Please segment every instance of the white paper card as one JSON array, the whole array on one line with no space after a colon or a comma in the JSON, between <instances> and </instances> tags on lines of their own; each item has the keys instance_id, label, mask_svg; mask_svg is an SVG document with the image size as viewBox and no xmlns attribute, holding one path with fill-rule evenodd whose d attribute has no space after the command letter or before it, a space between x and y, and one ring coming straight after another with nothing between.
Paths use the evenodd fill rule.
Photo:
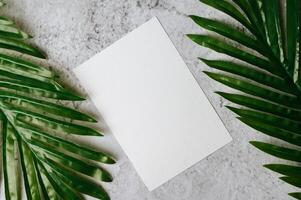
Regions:
<instances>
[{"instance_id":1,"label":"white paper card","mask_svg":"<svg viewBox=\"0 0 301 200\"><path fill-rule=\"evenodd\" d=\"M231 138L218 116L189 70L157 19L153 18L92 58L74 70L76 75L87 92L135 168L150 191L154 189L207 156L230 141Z\"/></svg>"}]
</instances>

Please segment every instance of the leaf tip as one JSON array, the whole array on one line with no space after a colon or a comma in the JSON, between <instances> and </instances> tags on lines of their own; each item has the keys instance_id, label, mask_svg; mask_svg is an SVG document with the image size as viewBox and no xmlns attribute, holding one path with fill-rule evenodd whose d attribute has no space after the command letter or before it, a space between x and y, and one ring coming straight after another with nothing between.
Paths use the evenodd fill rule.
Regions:
<instances>
[{"instance_id":1,"label":"leaf tip","mask_svg":"<svg viewBox=\"0 0 301 200\"><path fill-rule=\"evenodd\" d=\"M206 64L210 61L204 58L198 57L198 59L207 65L209 64Z\"/></svg>"},{"instance_id":2,"label":"leaf tip","mask_svg":"<svg viewBox=\"0 0 301 200\"><path fill-rule=\"evenodd\" d=\"M288 195L292 197L297 199L301 199L301 193L295 192L293 193L288 193Z\"/></svg>"},{"instance_id":3,"label":"leaf tip","mask_svg":"<svg viewBox=\"0 0 301 200\"><path fill-rule=\"evenodd\" d=\"M260 142L256 141L249 141L250 144L256 147L258 147L260 144Z\"/></svg>"},{"instance_id":4,"label":"leaf tip","mask_svg":"<svg viewBox=\"0 0 301 200\"><path fill-rule=\"evenodd\" d=\"M231 111L234 112L233 107L228 105L224 105L224 107L225 107Z\"/></svg>"},{"instance_id":5,"label":"leaf tip","mask_svg":"<svg viewBox=\"0 0 301 200\"><path fill-rule=\"evenodd\" d=\"M285 181L285 183L288 178L287 176L281 176L283 177L279 177L279 179Z\"/></svg>"},{"instance_id":6,"label":"leaf tip","mask_svg":"<svg viewBox=\"0 0 301 200\"><path fill-rule=\"evenodd\" d=\"M118 162L113 158L111 156L107 156L105 162L103 163L107 164L111 164L109 165L115 164Z\"/></svg>"},{"instance_id":7,"label":"leaf tip","mask_svg":"<svg viewBox=\"0 0 301 200\"><path fill-rule=\"evenodd\" d=\"M101 181L108 182L109 183L113 181L113 179L112 175L107 172L105 173L103 173L101 177L100 176Z\"/></svg>"},{"instance_id":8,"label":"leaf tip","mask_svg":"<svg viewBox=\"0 0 301 200\"><path fill-rule=\"evenodd\" d=\"M218 79L216 78L220 75L219 74L212 72L204 70L203 69L203 73L204 73L211 78L215 80L216 79Z\"/></svg>"},{"instance_id":9,"label":"leaf tip","mask_svg":"<svg viewBox=\"0 0 301 200\"><path fill-rule=\"evenodd\" d=\"M186 34L187 37L191 40L195 42L196 42L196 36L198 35L194 34Z\"/></svg>"},{"instance_id":10,"label":"leaf tip","mask_svg":"<svg viewBox=\"0 0 301 200\"><path fill-rule=\"evenodd\" d=\"M210 77L211 72L205 70L201 71L208 76Z\"/></svg>"},{"instance_id":11,"label":"leaf tip","mask_svg":"<svg viewBox=\"0 0 301 200\"><path fill-rule=\"evenodd\" d=\"M193 34L185 34L190 40L193 36Z\"/></svg>"},{"instance_id":12,"label":"leaf tip","mask_svg":"<svg viewBox=\"0 0 301 200\"><path fill-rule=\"evenodd\" d=\"M97 123L98 121L94 118L90 116L89 117L88 121L93 123Z\"/></svg>"},{"instance_id":13,"label":"leaf tip","mask_svg":"<svg viewBox=\"0 0 301 200\"><path fill-rule=\"evenodd\" d=\"M220 91L216 91L213 93L217 93L215 94L222 96L223 98L226 93Z\"/></svg>"},{"instance_id":14,"label":"leaf tip","mask_svg":"<svg viewBox=\"0 0 301 200\"><path fill-rule=\"evenodd\" d=\"M194 22L197 17L196 15L188 15L188 17L192 19Z\"/></svg>"},{"instance_id":15,"label":"leaf tip","mask_svg":"<svg viewBox=\"0 0 301 200\"><path fill-rule=\"evenodd\" d=\"M87 98L77 95L71 95L73 96L71 100L78 101L85 101L86 99Z\"/></svg>"},{"instance_id":16,"label":"leaf tip","mask_svg":"<svg viewBox=\"0 0 301 200\"><path fill-rule=\"evenodd\" d=\"M220 82L220 80L222 77L222 75L217 73L211 72L204 70L203 73L204 73L209 77L212 79L217 81Z\"/></svg>"},{"instance_id":17,"label":"leaf tip","mask_svg":"<svg viewBox=\"0 0 301 200\"><path fill-rule=\"evenodd\" d=\"M269 169L269 170L273 170L275 166L275 164L267 164L263 165L263 167Z\"/></svg>"},{"instance_id":18,"label":"leaf tip","mask_svg":"<svg viewBox=\"0 0 301 200\"><path fill-rule=\"evenodd\" d=\"M36 50L35 55L33 55L41 59L47 59L47 58L46 54L37 49Z\"/></svg>"},{"instance_id":19,"label":"leaf tip","mask_svg":"<svg viewBox=\"0 0 301 200\"><path fill-rule=\"evenodd\" d=\"M103 137L105 135L103 133L99 131L95 131L96 134L94 135L97 136Z\"/></svg>"},{"instance_id":20,"label":"leaf tip","mask_svg":"<svg viewBox=\"0 0 301 200\"><path fill-rule=\"evenodd\" d=\"M236 113L236 112L238 109L234 107L227 105L225 105L226 108L235 113Z\"/></svg>"}]
</instances>

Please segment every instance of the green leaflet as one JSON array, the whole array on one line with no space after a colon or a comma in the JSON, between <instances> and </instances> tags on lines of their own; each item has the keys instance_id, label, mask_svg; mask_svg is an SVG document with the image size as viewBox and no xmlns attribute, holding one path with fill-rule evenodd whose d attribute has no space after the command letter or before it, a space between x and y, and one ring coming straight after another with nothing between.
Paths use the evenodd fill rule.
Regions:
<instances>
[{"instance_id":1,"label":"green leaflet","mask_svg":"<svg viewBox=\"0 0 301 200\"><path fill-rule=\"evenodd\" d=\"M15 141L14 134L12 128L5 117L2 117L2 125L3 143L3 147L2 151L3 155L3 170L4 178L5 192L5 196L6 200L19 200L20 198L20 191L18 187L18 182L19 182L17 173L16 172L17 166L17 162L15 159L15 145L14 147Z\"/></svg>"},{"instance_id":2,"label":"green leaflet","mask_svg":"<svg viewBox=\"0 0 301 200\"><path fill-rule=\"evenodd\" d=\"M298 121L301 120L301 112L297 110L292 109L266 101L242 95L237 94L233 94L221 92L215 92L224 98L234 103L250 108L265 112L271 113L281 117L283 117L294 120Z\"/></svg>"},{"instance_id":3,"label":"green leaflet","mask_svg":"<svg viewBox=\"0 0 301 200\"><path fill-rule=\"evenodd\" d=\"M38 167L39 165L39 170L41 170L42 174L47 178L51 185L58 194L60 198L59 199L78 200L84 200L84 198L82 196L67 185L51 170L49 170L49 173L47 170L41 162L39 162Z\"/></svg>"},{"instance_id":4,"label":"green leaflet","mask_svg":"<svg viewBox=\"0 0 301 200\"><path fill-rule=\"evenodd\" d=\"M274 126L268 125L266 123L262 123L261 121L248 118L240 117L242 118L238 118L239 120L253 128L259 131L268 135L276 138L281 139L289 143L296 145L301 146L301 135L299 134L282 129L279 128Z\"/></svg>"},{"instance_id":5,"label":"green leaflet","mask_svg":"<svg viewBox=\"0 0 301 200\"><path fill-rule=\"evenodd\" d=\"M52 185L55 185L55 190L58 192L62 199L79 200L84 200L84 197L79 193L73 189L69 187L66 183L64 183L58 175L52 171L48 173L51 175L48 178L48 180L51 180L52 178Z\"/></svg>"},{"instance_id":6,"label":"green leaflet","mask_svg":"<svg viewBox=\"0 0 301 200\"><path fill-rule=\"evenodd\" d=\"M265 165L263 166L271 170L286 176L289 176L299 178L301 179L301 167L292 166L288 165L280 164L267 164L269 165Z\"/></svg>"},{"instance_id":7,"label":"green leaflet","mask_svg":"<svg viewBox=\"0 0 301 200\"><path fill-rule=\"evenodd\" d=\"M10 25L6 25L0 24L0 37L15 39L27 39L31 37L26 33L22 31L21 31L15 27Z\"/></svg>"},{"instance_id":8,"label":"green leaflet","mask_svg":"<svg viewBox=\"0 0 301 200\"><path fill-rule=\"evenodd\" d=\"M17 70L21 70L24 72L32 73L37 75L45 77L52 78L55 76L54 72L51 71L45 68L28 61L10 56L2 54L0 54L0 64L2 67L6 67L5 66L12 71Z\"/></svg>"},{"instance_id":9,"label":"green leaflet","mask_svg":"<svg viewBox=\"0 0 301 200\"><path fill-rule=\"evenodd\" d=\"M215 38L210 36L193 34L188 34L187 36L193 41L198 44L205 47L209 48L217 52L225 54L241 60L248 63L256 66L280 77L283 77L283 71L279 69L272 65L271 64L268 60L264 59L250 53L249 53L231 45L221 41Z\"/></svg>"},{"instance_id":10,"label":"green leaflet","mask_svg":"<svg viewBox=\"0 0 301 200\"><path fill-rule=\"evenodd\" d=\"M100 167L95 165L90 164L84 161L82 161L66 154L58 150L54 147L40 141L37 141L33 139L28 139L28 142L43 151L39 153L43 156L44 153L47 152L47 156L45 157L50 157L58 163L63 166L65 166L83 174L87 175L105 182L111 182L112 180L112 176L106 171Z\"/></svg>"},{"instance_id":11,"label":"green leaflet","mask_svg":"<svg viewBox=\"0 0 301 200\"><path fill-rule=\"evenodd\" d=\"M14 77L22 78L20 77L32 79L43 82L44 84L44 81L46 86L46 82L47 83L52 85L53 86L48 88L58 89L56 88L58 87L54 84L56 84L52 77L48 77L54 75L51 75L46 72L41 71L36 69L30 68L25 68L21 65L11 64L3 63L5 64L0 64L1 75L9 75L9 78L16 78Z\"/></svg>"},{"instance_id":12,"label":"green leaflet","mask_svg":"<svg viewBox=\"0 0 301 200\"><path fill-rule=\"evenodd\" d=\"M287 70L289 74L293 77L294 83L295 81L300 88L300 66L299 68L300 62L299 57L300 31L300 12L297 11L300 10L300 1L298 0L288 0L286 1L287 15L286 23L287 25Z\"/></svg>"},{"instance_id":13,"label":"green leaflet","mask_svg":"<svg viewBox=\"0 0 301 200\"><path fill-rule=\"evenodd\" d=\"M42 195L45 200L59 200L59 197L54 190L51 184L48 180L41 172L38 167L37 162L34 157L34 155L32 155L33 157L33 161L35 169L37 175L38 181L39 187L40 185Z\"/></svg>"},{"instance_id":14,"label":"green leaflet","mask_svg":"<svg viewBox=\"0 0 301 200\"><path fill-rule=\"evenodd\" d=\"M282 147L262 142L252 141L250 143L257 148L271 155L284 159L294 161L301 162L301 151L296 150L288 148Z\"/></svg>"},{"instance_id":15,"label":"green leaflet","mask_svg":"<svg viewBox=\"0 0 301 200\"><path fill-rule=\"evenodd\" d=\"M299 188L301 188L301 180L300 178L290 177L280 177L280 179L286 182Z\"/></svg>"},{"instance_id":16,"label":"green leaflet","mask_svg":"<svg viewBox=\"0 0 301 200\"><path fill-rule=\"evenodd\" d=\"M12 91L17 91L20 93L26 94L30 96L41 97L56 99L65 100L82 100L82 98L78 96L74 95L70 93L59 91L52 89L45 89L40 86L44 86L43 85L37 86L31 84L25 83L20 83L19 79L18 81L12 80L1 80L0 78L0 88L2 88L2 90L9 89L5 91L7 91L14 92Z\"/></svg>"},{"instance_id":17,"label":"green leaflet","mask_svg":"<svg viewBox=\"0 0 301 200\"><path fill-rule=\"evenodd\" d=\"M21 92L26 93L30 93L30 95L37 96L67 100L82 100L84 99L76 95L72 94L64 89L54 80L49 78L26 72L20 71L19 69L15 69L12 66L0 65L0 73L1 87L17 90L21 90Z\"/></svg>"},{"instance_id":18,"label":"green leaflet","mask_svg":"<svg viewBox=\"0 0 301 200\"><path fill-rule=\"evenodd\" d=\"M42 114L46 112L57 116L64 117L71 119L78 120L93 122L96 122L96 120L89 116L85 114L69 108L65 106L62 106L57 104L42 100L34 99L35 98L26 97L12 93L7 92L3 91L0 91L0 98L3 102L0 102L0 107L2 106L9 109L14 110L15 107L18 110L24 110L24 112L29 111L34 111L40 113L38 114Z\"/></svg>"},{"instance_id":19,"label":"green leaflet","mask_svg":"<svg viewBox=\"0 0 301 200\"><path fill-rule=\"evenodd\" d=\"M300 200L301 198L301 193L291 193L287 194L295 198Z\"/></svg>"},{"instance_id":20,"label":"green leaflet","mask_svg":"<svg viewBox=\"0 0 301 200\"><path fill-rule=\"evenodd\" d=\"M24 112L25 111L18 110L18 111L15 109L16 112L14 113L16 120L17 125L21 127L25 128L28 126L34 127L39 130L51 130L60 133L66 133L78 135L100 136L102 136L102 134L94 129L80 125L55 119L50 117L36 113L28 111Z\"/></svg>"},{"instance_id":21,"label":"green leaflet","mask_svg":"<svg viewBox=\"0 0 301 200\"><path fill-rule=\"evenodd\" d=\"M258 3L257 5L257 0L233 0L244 12L253 26L256 31L255 34L256 36L261 38L264 39L266 38L265 29L260 13Z\"/></svg>"},{"instance_id":22,"label":"green leaflet","mask_svg":"<svg viewBox=\"0 0 301 200\"><path fill-rule=\"evenodd\" d=\"M211 78L230 87L241 91L245 93L259 97L264 98L273 102L288 106L294 108L301 108L300 100L297 97L285 95L257 85L232 77L226 75L209 72L204 71L204 73L208 75Z\"/></svg>"},{"instance_id":23,"label":"green leaflet","mask_svg":"<svg viewBox=\"0 0 301 200\"><path fill-rule=\"evenodd\" d=\"M212 0L200 0L200 2L201 2L217 9L218 10L227 14L235 19L250 30L252 33L252 28L250 23L239 10L230 3L224 0L218 0L220 1Z\"/></svg>"},{"instance_id":24,"label":"green leaflet","mask_svg":"<svg viewBox=\"0 0 301 200\"><path fill-rule=\"evenodd\" d=\"M45 56L37 49L21 41L17 40L0 37L0 48L2 48L16 51L22 53L26 54L40 58L46 59L45 58Z\"/></svg>"},{"instance_id":25,"label":"green leaflet","mask_svg":"<svg viewBox=\"0 0 301 200\"><path fill-rule=\"evenodd\" d=\"M71 187L80 192L96 198L102 200L110 200L110 198L108 195L101 186L95 183L90 181L86 178L82 176L74 174L66 168L64 167L59 167L59 165L55 162L50 159L46 159L48 160L48 165L54 170L56 175L60 177L63 181Z\"/></svg>"},{"instance_id":26,"label":"green leaflet","mask_svg":"<svg viewBox=\"0 0 301 200\"><path fill-rule=\"evenodd\" d=\"M280 78L263 72L241 64L237 64L229 61L213 60L208 60L201 58L200 59L200 60L210 67L216 69L234 74L243 77L247 78L251 80L259 83L276 89L289 94L295 95L299 95L299 92L296 92L296 86L293 84L289 84L284 80Z\"/></svg>"},{"instance_id":27,"label":"green leaflet","mask_svg":"<svg viewBox=\"0 0 301 200\"><path fill-rule=\"evenodd\" d=\"M240 116L240 117L245 118L251 119L262 122L262 124L270 125L275 127L295 133L301 135L301 123L300 123L296 121L281 117L271 114L257 111L246 109L240 109L229 106L226 106L226 107Z\"/></svg>"},{"instance_id":28,"label":"green leaflet","mask_svg":"<svg viewBox=\"0 0 301 200\"><path fill-rule=\"evenodd\" d=\"M284 60L284 56L282 40L281 34L282 35L281 31L279 13L280 8L279 7L279 1L262 0L262 11L260 11L264 14L264 18L266 23L267 35L268 35L267 39L267 43L270 45L273 52L276 57L280 59L281 62L285 61Z\"/></svg>"},{"instance_id":29,"label":"green leaflet","mask_svg":"<svg viewBox=\"0 0 301 200\"><path fill-rule=\"evenodd\" d=\"M81 146L58 137L53 136L44 132L41 132L36 130L30 129L30 127L26 128L28 129L21 129L21 130L25 135L26 137L30 137L38 141L41 141L53 146L64 149L65 150L74 153L83 157L84 158L88 159L107 164L114 164L116 161L110 156L102 152L95 151L91 149Z\"/></svg>"},{"instance_id":30,"label":"green leaflet","mask_svg":"<svg viewBox=\"0 0 301 200\"><path fill-rule=\"evenodd\" d=\"M41 177L39 173L39 183L43 197L46 200L51 200L51 199L55 200L59 200L59 196L55 193L54 194L54 189L51 185L51 184L45 176L44 181L43 180L42 175ZM46 184L44 182L45 180ZM46 185L48 186L45 186ZM52 195L54 196L51 196Z\"/></svg>"},{"instance_id":31,"label":"green leaflet","mask_svg":"<svg viewBox=\"0 0 301 200\"><path fill-rule=\"evenodd\" d=\"M24 182L26 194L28 200L38 200L42 199L40 193L38 180L35 168L33 158L31 152L27 146L24 142L23 143L21 139L18 135L17 139L19 150L23 175Z\"/></svg>"},{"instance_id":32,"label":"green leaflet","mask_svg":"<svg viewBox=\"0 0 301 200\"><path fill-rule=\"evenodd\" d=\"M0 17L0 24L3 25L14 25L14 22L11 20L5 17L1 16ZM0 2L1 6L3 6L3 2Z\"/></svg>"},{"instance_id":33,"label":"green leaflet","mask_svg":"<svg viewBox=\"0 0 301 200\"><path fill-rule=\"evenodd\" d=\"M244 33L239 31L236 29L222 22L218 22L218 21L205 18L193 15L188 16L197 24L202 27L208 30L215 32L228 38L232 40L242 44L249 48L253 49L262 54L265 55L265 53L262 46L256 40Z\"/></svg>"},{"instance_id":34,"label":"green leaflet","mask_svg":"<svg viewBox=\"0 0 301 200\"><path fill-rule=\"evenodd\" d=\"M34 75L30 74L21 73L17 73L17 70L4 69L3 66L0 65L0 76L2 80L6 80L7 81L12 80L19 84L21 83L25 85L25 86L29 86L42 89L53 91L59 91L62 90L57 87L59 87L56 82L50 79Z\"/></svg>"}]
</instances>

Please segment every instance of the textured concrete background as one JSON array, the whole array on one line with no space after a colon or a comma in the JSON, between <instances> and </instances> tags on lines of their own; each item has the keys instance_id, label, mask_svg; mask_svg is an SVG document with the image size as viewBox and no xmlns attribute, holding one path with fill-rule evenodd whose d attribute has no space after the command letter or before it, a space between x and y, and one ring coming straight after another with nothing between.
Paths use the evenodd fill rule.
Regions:
<instances>
[{"instance_id":1,"label":"textured concrete background","mask_svg":"<svg viewBox=\"0 0 301 200\"><path fill-rule=\"evenodd\" d=\"M290 199L285 193L296 190L277 179L278 175L262 168L262 164L273 162L282 162L277 159L261 153L248 144L248 140L260 139L266 141L271 141L271 139L261 135L236 120L234 115L222 107L226 102L213 93L215 90L229 90L206 77L201 71L209 68L198 62L197 57L202 56L213 58L218 55L191 43L183 34L188 33L202 32L202 30L193 24L185 15L190 14L195 14L224 20L233 23L230 19L218 12L201 4L196 0L126 0L122 1L114 0L8 0L8 6L0 11L13 18L25 30L35 36L32 42L45 51L49 59L45 62L46 66L51 66L61 74L61 80L68 86L84 94L86 93L80 86L70 70L77 66L153 16L158 16L161 22L190 69L214 106L232 136L234 141L176 177L153 192L149 192L144 185L111 133L107 132L105 138L89 139L81 139L95 148L101 148L113 153L118 159L118 164L111 166L105 166L115 177L114 182L109 184L103 184L110 194L113 200L257 200ZM90 100L83 103L75 103L70 106L89 112L96 116L100 116L95 109ZM106 128L101 118L98 126Z\"/></svg>"}]
</instances>

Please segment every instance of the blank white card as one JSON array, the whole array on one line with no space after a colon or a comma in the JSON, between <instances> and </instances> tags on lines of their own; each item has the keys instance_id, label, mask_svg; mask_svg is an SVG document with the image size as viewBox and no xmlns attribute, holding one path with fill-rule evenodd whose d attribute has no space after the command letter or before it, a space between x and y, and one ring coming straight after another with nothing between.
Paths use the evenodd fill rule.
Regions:
<instances>
[{"instance_id":1,"label":"blank white card","mask_svg":"<svg viewBox=\"0 0 301 200\"><path fill-rule=\"evenodd\" d=\"M218 116L184 62L157 19L154 18L147 22L90 59L74 70L76 75L94 103L115 137L127 155L136 170L149 190L154 189L207 156L230 141L231 138Z\"/></svg>"}]
</instances>

